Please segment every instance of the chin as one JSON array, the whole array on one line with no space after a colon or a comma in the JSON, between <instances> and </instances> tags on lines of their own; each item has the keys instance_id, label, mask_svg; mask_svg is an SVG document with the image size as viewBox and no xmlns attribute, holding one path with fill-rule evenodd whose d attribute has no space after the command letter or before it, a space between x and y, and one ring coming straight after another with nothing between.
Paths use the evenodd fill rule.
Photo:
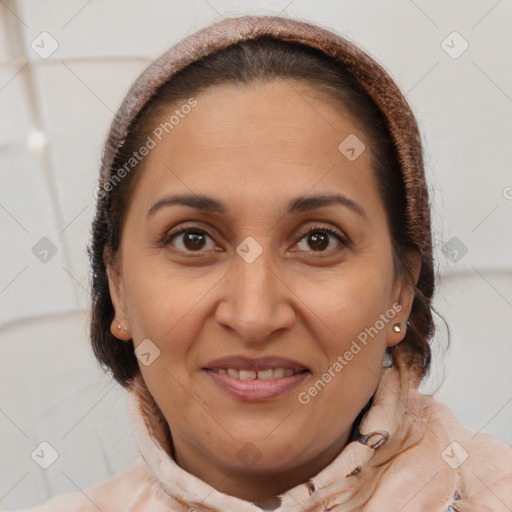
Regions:
<instances>
[{"instance_id":1,"label":"chin","mask_svg":"<svg viewBox=\"0 0 512 512\"><path fill-rule=\"evenodd\" d=\"M245 435L242 439L231 439L231 448L229 452L226 451L225 446L219 446L220 450L218 458L223 460L224 464L239 471L244 469L250 472L277 472L290 470L307 461L301 460L304 455L304 444L308 442L297 432L297 436L285 435L275 436L271 439L267 438L267 434L253 437Z\"/></svg>"}]
</instances>

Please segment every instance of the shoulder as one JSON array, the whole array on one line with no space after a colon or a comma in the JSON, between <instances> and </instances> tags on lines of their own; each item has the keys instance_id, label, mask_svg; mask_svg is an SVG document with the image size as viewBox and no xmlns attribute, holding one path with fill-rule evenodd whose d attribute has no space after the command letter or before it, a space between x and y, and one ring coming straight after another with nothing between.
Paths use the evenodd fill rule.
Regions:
<instances>
[{"instance_id":1,"label":"shoulder","mask_svg":"<svg viewBox=\"0 0 512 512\"><path fill-rule=\"evenodd\" d=\"M429 432L431 440L437 434L437 450L443 465L448 466L458 477L459 486L465 491L467 504L482 510L510 510L509 506L512 505L512 447L504 442L487 433L474 430L462 424L449 407L431 396L423 395L423 400L429 405L432 412L430 425L434 432ZM465 501L459 504L464 505Z\"/></svg>"},{"instance_id":2,"label":"shoulder","mask_svg":"<svg viewBox=\"0 0 512 512\"><path fill-rule=\"evenodd\" d=\"M96 512L100 510L112 512L121 512L143 495L146 500L151 494L151 481L148 476L144 460L139 456L126 470L113 477L81 491L67 493L56 496L42 504L31 508L20 509L12 512Z\"/></svg>"},{"instance_id":3,"label":"shoulder","mask_svg":"<svg viewBox=\"0 0 512 512\"><path fill-rule=\"evenodd\" d=\"M416 391L431 413L428 425L433 430L429 432L430 436L438 434L440 443L448 441L447 447L451 448L443 456L449 459L453 452L456 452L458 458L457 462L461 465L466 461L479 464L480 468L499 469L512 473L512 447L491 435L481 431L477 431L462 424L450 408L444 403L429 395L423 395Z\"/></svg>"},{"instance_id":4,"label":"shoulder","mask_svg":"<svg viewBox=\"0 0 512 512\"><path fill-rule=\"evenodd\" d=\"M383 499L384 503L392 502L405 512L429 509L435 511L472 510L483 512L509 511L512 503L512 447L487 433L476 431L464 425L447 405L431 396L422 394L415 389L410 397L423 413L416 416L416 426L421 422L424 433L420 441L399 453L395 458L388 471L383 474L375 498Z\"/></svg>"}]
</instances>

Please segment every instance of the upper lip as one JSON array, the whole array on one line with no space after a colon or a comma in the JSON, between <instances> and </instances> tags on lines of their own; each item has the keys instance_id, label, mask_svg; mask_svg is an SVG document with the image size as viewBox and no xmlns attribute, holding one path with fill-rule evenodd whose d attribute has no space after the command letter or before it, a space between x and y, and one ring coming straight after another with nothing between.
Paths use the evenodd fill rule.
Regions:
<instances>
[{"instance_id":1,"label":"upper lip","mask_svg":"<svg viewBox=\"0 0 512 512\"><path fill-rule=\"evenodd\" d=\"M210 369L229 369L248 370L259 371L269 369L274 369L278 368L289 369L297 371L303 370L307 370L308 368L300 363L291 359L275 356L269 356L255 359L244 356L227 356L210 362L203 368Z\"/></svg>"}]
</instances>

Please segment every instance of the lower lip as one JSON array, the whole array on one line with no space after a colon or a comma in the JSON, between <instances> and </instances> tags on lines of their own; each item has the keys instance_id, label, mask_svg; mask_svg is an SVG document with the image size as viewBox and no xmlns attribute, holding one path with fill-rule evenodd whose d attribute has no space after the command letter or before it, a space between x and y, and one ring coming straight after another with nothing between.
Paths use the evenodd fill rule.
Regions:
<instances>
[{"instance_id":1,"label":"lower lip","mask_svg":"<svg viewBox=\"0 0 512 512\"><path fill-rule=\"evenodd\" d=\"M202 371L216 384L224 391L237 398L247 401L257 401L273 399L285 395L295 389L310 375L309 371L302 372L291 376L287 376L275 379L255 379L243 380L232 377L227 374L221 374L213 370L203 369Z\"/></svg>"}]
</instances>

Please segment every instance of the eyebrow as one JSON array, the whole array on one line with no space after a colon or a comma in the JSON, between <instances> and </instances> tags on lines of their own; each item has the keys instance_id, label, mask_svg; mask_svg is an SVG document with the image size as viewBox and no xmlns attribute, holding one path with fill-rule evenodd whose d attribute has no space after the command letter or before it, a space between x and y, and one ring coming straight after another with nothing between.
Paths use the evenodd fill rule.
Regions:
<instances>
[{"instance_id":1,"label":"eyebrow","mask_svg":"<svg viewBox=\"0 0 512 512\"><path fill-rule=\"evenodd\" d=\"M286 215L290 215L302 213L314 209L336 205L341 205L350 209L364 218L367 219L366 211L357 203L351 199L340 194L320 194L316 195L302 196L291 200L287 205ZM182 194L164 197L159 200L148 210L147 217L150 217L162 208L174 205L183 205L203 211L213 213L222 214L226 214L230 211L223 203L216 199L205 195L190 194Z\"/></svg>"}]
</instances>

